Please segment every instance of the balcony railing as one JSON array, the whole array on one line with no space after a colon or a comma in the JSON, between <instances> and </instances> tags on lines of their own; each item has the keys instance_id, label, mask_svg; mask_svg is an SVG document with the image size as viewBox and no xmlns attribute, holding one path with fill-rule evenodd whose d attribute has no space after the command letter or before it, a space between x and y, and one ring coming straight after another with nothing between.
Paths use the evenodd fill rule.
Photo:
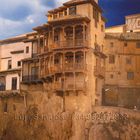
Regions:
<instances>
[{"instance_id":1,"label":"balcony railing","mask_svg":"<svg viewBox=\"0 0 140 140\"><path fill-rule=\"evenodd\" d=\"M85 40L81 39L78 39L74 40L70 40L62 41L58 41L54 42L54 44L53 48L56 49L63 48L67 48L80 47L85 47L86 46L87 47L88 46L88 42Z\"/></svg>"},{"instance_id":2,"label":"balcony railing","mask_svg":"<svg viewBox=\"0 0 140 140\"><path fill-rule=\"evenodd\" d=\"M0 85L0 91L5 91L6 90L6 86L4 85Z\"/></svg>"},{"instance_id":3,"label":"balcony railing","mask_svg":"<svg viewBox=\"0 0 140 140\"><path fill-rule=\"evenodd\" d=\"M22 82L26 83L39 82L40 80L39 81L39 76L37 75L27 75L22 77Z\"/></svg>"},{"instance_id":4,"label":"balcony railing","mask_svg":"<svg viewBox=\"0 0 140 140\"><path fill-rule=\"evenodd\" d=\"M105 76L105 67L95 66L94 69L94 75L97 76L104 78Z\"/></svg>"}]
</instances>

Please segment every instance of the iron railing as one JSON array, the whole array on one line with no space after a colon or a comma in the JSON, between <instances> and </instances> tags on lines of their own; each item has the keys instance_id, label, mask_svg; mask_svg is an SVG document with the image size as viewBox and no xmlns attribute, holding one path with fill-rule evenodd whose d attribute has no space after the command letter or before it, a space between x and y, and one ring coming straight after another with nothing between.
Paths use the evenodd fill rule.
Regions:
<instances>
[{"instance_id":1,"label":"iron railing","mask_svg":"<svg viewBox=\"0 0 140 140\"><path fill-rule=\"evenodd\" d=\"M27 83L31 82L35 82L39 80L39 76L37 75L27 75L22 77L22 82L29 82Z\"/></svg>"}]
</instances>

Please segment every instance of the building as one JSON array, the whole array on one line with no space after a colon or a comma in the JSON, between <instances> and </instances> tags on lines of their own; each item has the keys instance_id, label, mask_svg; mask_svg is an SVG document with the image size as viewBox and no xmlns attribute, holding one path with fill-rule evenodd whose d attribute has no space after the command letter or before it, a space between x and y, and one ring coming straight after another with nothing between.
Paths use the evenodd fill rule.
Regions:
<instances>
[{"instance_id":1,"label":"building","mask_svg":"<svg viewBox=\"0 0 140 140\"><path fill-rule=\"evenodd\" d=\"M104 74L105 64L105 59L106 57L103 52L105 32L104 34L105 20L102 16L102 9L98 6L97 1L91 0L86 1L84 0L72 0L63 4L62 6L52 10L48 11L47 18L48 16L48 22L45 24L34 28L38 35L37 51L37 55L32 57L32 59L27 59L23 60L22 83L23 90L29 91L27 94L32 94L36 95L34 90L33 94L30 90L34 87L40 86L44 93L50 98L54 96L58 96L62 98L65 98L66 104L72 100L76 100L77 97L76 105L74 105L74 101L68 105L71 109L73 105L75 106L74 111L79 103L84 105L78 106L82 110L86 109L90 110L92 106L98 105L102 105L102 88L104 84L105 72ZM65 108L67 111L67 104Z\"/></svg>"},{"instance_id":2,"label":"building","mask_svg":"<svg viewBox=\"0 0 140 140\"><path fill-rule=\"evenodd\" d=\"M33 33L28 33L30 34L25 34L11 38L3 40L0 41L0 97L2 105L0 106L2 107L1 112L4 108L5 113L7 110L7 108L9 108L8 111L13 109L12 108L12 107L16 108L13 100L20 100L21 96L22 96L20 90L21 75L22 63L22 59L29 58L33 57L32 56L32 46L31 42L28 42L29 36L32 36Z\"/></svg>"},{"instance_id":3,"label":"building","mask_svg":"<svg viewBox=\"0 0 140 140\"><path fill-rule=\"evenodd\" d=\"M139 14L135 15L126 16L126 24L122 26L121 25L116 27L107 28L107 31L105 39L105 45L104 52L108 57L106 60L106 67L105 86L105 104L107 105L120 106L129 108L133 109L135 105L138 108L140 108L139 100L140 98L139 92L140 92L140 62L140 39ZM126 27L126 31L121 30L121 27ZM131 26L132 24L133 21L133 26Z\"/></svg>"},{"instance_id":4,"label":"building","mask_svg":"<svg viewBox=\"0 0 140 140\"><path fill-rule=\"evenodd\" d=\"M135 15L131 15L125 16L125 24L121 25L114 26L106 28L105 32L108 33L119 33L134 32L140 32L140 14L133 14Z\"/></svg>"}]
</instances>

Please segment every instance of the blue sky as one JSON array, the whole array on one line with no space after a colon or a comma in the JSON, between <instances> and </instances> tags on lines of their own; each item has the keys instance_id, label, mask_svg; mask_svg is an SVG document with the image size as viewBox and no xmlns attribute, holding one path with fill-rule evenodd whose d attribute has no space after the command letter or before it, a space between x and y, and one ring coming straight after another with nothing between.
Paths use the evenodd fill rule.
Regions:
<instances>
[{"instance_id":1,"label":"blue sky","mask_svg":"<svg viewBox=\"0 0 140 140\"><path fill-rule=\"evenodd\" d=\"M64 2L69 0L0 0L0 39L2 39L20 34L32 31L32 28L38 25L45 23L47 19L45 16L46 12L51 9L61 5ZM122 24L124 23L124 16L127 15L131 14L140 13L140 0L99 0L100 5L104 11L104 16L108 19L107 26Z\"/></svg>"}]
</instances>

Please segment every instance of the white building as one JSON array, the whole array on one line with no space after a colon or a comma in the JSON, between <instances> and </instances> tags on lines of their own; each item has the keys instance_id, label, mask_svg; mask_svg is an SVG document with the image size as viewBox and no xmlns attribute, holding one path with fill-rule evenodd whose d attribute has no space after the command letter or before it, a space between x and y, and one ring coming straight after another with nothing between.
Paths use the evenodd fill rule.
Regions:
<instances>
[{"instance_id":1,"label":"white building","mask_svg":"<svg viewBox=\"0 0 140 140\"><path fill-rule=\"evenodd\" d=\"M35 33L28 33L30 34L25 34L11 38L3 40L0 40L0 91L1 95L9 94L14 93L19 93L21 76L21 68L22 64L21 60L27 58L31 58L33 53L32 52L32 38L30 37L34 37Z\"/></svg>"}]
</instances>

